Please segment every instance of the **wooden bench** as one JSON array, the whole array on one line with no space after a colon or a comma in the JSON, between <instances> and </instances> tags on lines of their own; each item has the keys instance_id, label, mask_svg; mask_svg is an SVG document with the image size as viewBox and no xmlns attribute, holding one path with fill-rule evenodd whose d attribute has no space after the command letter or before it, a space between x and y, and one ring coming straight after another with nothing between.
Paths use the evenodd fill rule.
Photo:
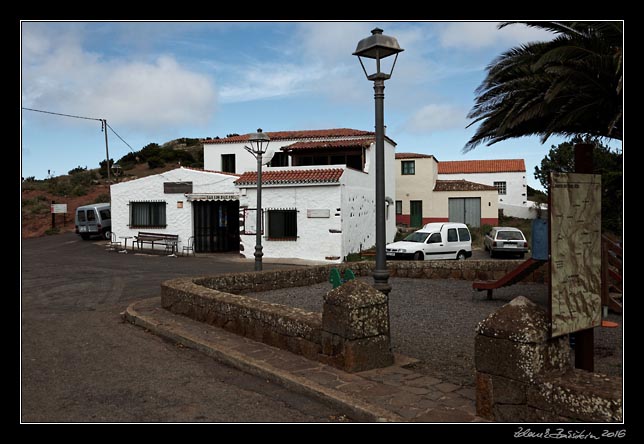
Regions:
<instances>
[{"instance_id":1,"label":"wooden bench","mask_svg":"<svg viewBox=\"0 0 644 444\"><path fill-rule=\"evenodd\" d=\"M166 249L166 251L171 249L173 255L176 251L179 237L178 235L161 233L139 232L135 239L140 250L142 248L142 244L147 243L152 244L152 250L154 250L154 244L156 243L164 245Z\"/></svg>"}]
</instances>

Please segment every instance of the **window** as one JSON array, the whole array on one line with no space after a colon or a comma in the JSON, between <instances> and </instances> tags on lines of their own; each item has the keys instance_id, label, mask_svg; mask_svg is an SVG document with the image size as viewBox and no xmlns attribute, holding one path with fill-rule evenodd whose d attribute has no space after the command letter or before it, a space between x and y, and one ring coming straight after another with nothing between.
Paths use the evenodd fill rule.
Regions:
<instances>
[{"instance_id":1,"label":"window","mask_svg":"<svg viewBox=\"0 0 644 444\"><path fill-rule=\"evenodd\" d=\"M96 219L96 214L94 210L93 209L87 211L87 220L90 221L95 221Z\"/></svg>"},{"instance_id":2,"label":"window","mask_svg":"<svg viewBox=\"0 0 644 444\"><path fill-rule=\"evenodd\" d=\"M429 238L428 242L427 242L428 244L437 243L442 243L442 237L440 233L433 233Z\"/></svg>"},{"instance_id":3,"label":"window","mask_svg":"<svg viewBox=\"0 0 644 444\"><path fill-rule=\"evenodd\" d=\"M401 161L401 174L404 175L415 175L415 161Z\"/></svg>"},{"instance_id":4,"label":"window","mask_svg":"<svg viewBox=\"0 0 644 444\"><path fill-rule=\"evenodd\" d=\"M501 181L497 182L495 180L494 185L497 188L499 196L500 195L506 195L507 193L506 187L506 183L505 181Z\"/></svg>"},{"instance_id":5,"label":"window","mask_svg":"<svg viewBox=\"0 0 644 444\"><path fill-rule=\"evenodd\" d=\"M268 210L268 239L286 239L295 240L297 237L297 210Z\"/></svg>"},{"instance_id":6,"label":"window","mask_svg":"<svg viewBox=\"0 0 644 444\"><path fill-rule=\"evenodd\" d=\"M222 172L235 173L235 154L222 154L221 157L221 166Z\"/></svg>"},{"instance_id":7,"label":"window","mask_svg":"<svg viewBox=\"0 0 644 444\"><path fill-rule=\"evenodd\" d=\"M402 201L398 200L395 203L396 213L397 215L401 215L402 213Z\"/></svg>"},{"instance_id":8,"label":"window","mask_svg":"<svg viewBox=\"0 0 644 444\"><path fill-rule=\"evenodd\" d=\"M288 157L286 153L282 152L276 152L271 160L269 164L269 166L273 167L277 167L288 166Z\"/></svg>"},{"instance_id":9,"label":"window","mask_svg":"<svg viewBox=\"0 0 644 444\"><path fill-rule=\"evenodd\" d=\"M111 218L111 213L109 209L104 209L99 211L101 219L104 220L112 219Z\"/></svg>"},{"instance_id":10,"label":"window","mask_svg":"<svg viewBox=\"0 0 644 444\"><path fill-rule=\"evenodd\" d=\"M166 202L160 201L162 202L130 202L130 227L143 228L150 228L154 227L161 228L166 228Z\"/></svg>"},{"instance_id":11,"label":"window","mask_svg":"<svg viewBox=\"0 0 644 444\"><path fill-rule=\"evenodd\" d=\"M470 234L468 229L464 228L458 228L458 232L460 239L461 242L466 242L471 240Z\"/></svg>"},{"instance_id":12,"label":"window","mask_svg":"<svg viewBox=\"0 0 644 444\"><path fill-rule=\"evenodd\" d=\"M78 218L79 222L85 222L86 220L85 213L86 215L85 210L82 210L78 211Z\"/></svg>"},{"instance_id":13,"label":"window","mask_svg":"<svg viewBox=\"0 0 644 444\"><path fill-rule=\"evenodd\" d=\"M448 237L448 242L458 242L458 238L457 229L455 228L449 228L448 230L447 239Z\"/></svg>"}]
</instances>

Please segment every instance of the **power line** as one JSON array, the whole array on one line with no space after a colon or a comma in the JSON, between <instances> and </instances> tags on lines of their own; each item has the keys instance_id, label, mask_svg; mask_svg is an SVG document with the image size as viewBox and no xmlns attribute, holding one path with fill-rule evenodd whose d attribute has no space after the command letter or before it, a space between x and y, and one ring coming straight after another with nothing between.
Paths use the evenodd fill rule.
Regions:
<instances>
[{"instance_id":1,"label":"power line","mask_svg":"<svg viewBox=\"0 0 644 444\"><path fill-rule=\"evenodd\" d=\"M49 111L34 109L30 108L22 107L23 110L27 110L37 112L49 114L62 116L81 119L99 121L103 121L104 119L80 116L66 114L53 112Z\"/></svg>"},{"instance_id":2,"label":"power line","mask_svg":"<svg viewBox=\"0 0 644 444\"><path fill-rule=\"evenodd\" d=\"M127 145L132 152L133 153L135 152L133 148L114 130L110 125L105 122L107 126L121 141Z\"/></svg>"}]
</instances>

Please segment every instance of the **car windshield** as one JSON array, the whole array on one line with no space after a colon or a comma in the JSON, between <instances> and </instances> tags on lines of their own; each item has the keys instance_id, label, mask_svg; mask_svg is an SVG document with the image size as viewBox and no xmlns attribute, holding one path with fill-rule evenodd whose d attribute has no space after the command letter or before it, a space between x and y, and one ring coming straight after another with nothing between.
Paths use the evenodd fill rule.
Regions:
<instances>
[{"instance_id":1,"label":"car windshield","mask_svg":"<svg viewBox=\"0 0 644 444\"><path fill-rule=\"evenodd\" d=\"M498 231L496 239L499 240L524 240L523 234L521 232L517 231Z\"/></svg>"},{"instance_id":2,"label":"car windshield","mask_svg":"<svg viewBox=\"0 0 644 444\"><path fill-rule=\"evenodd\" d=\"M429 233L423 232L415 232L411 234L404 238L404 241L411 242L416 242L421 243L425 242L425 241L429 235Z\"/></svg>"}]
</instances>

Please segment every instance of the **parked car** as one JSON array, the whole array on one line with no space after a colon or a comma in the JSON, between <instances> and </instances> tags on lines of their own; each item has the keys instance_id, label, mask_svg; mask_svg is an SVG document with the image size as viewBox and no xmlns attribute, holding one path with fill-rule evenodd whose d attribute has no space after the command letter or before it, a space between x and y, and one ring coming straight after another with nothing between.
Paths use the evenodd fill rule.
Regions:
<instances>
[{"instance_id":1,"label":"parked car","mask_svg":"<svg viewBox=\"0 0 644 444\"><path fill-rule=\"evenodd\" d=\"M431 260L436 259L454 259L463 260L472 256L471 237L468 227L462 223L431 223L425 225L422 229L411 233L401 241L386 245L386 254L388 258L397 259Z\"/></svg>"},{"instance_id":2,"label":"parked car","mask_svg":"<svg viewBox=\"0 0 644 444\"><path fill-rule=\"evenodd\" d=\"M98 203L77 207L75 217L75 232L80 235L83 240L88 240L92 236L100 236L105 239L111 239L111 209L109 203Z\"/></svg>"},{"instance_id":3,"label":"parked car","mask_svg":"<svg viewBox=\"0 0 644 444\"><path fill-rule=\"evenodd\" d=\"M493 257L499 253L516 254L523 259L528 251L528 243L524 235L520 229L512 227L494 227L484 236L484 249L489 251L490 257Z\"/></svg>"}]
</instances>

